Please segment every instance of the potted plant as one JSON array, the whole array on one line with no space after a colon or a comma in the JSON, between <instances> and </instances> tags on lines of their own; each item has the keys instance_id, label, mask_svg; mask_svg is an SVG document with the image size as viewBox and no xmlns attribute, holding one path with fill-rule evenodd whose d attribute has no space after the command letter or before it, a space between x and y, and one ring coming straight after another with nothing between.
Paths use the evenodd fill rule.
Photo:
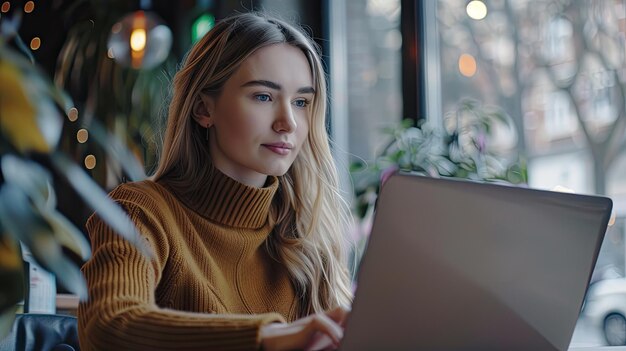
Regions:
<instances>
[{"instance_id":1,"label":"potted plant","mask_svg":"<svg viewBox=\"0 0 626 351\"><path fill-rule=\"evenodd\" d=\"M473 99L462 99L454 109L445 114L441 126L428 121L422 121L415 127L413 120L405 120L384 130L384 134L390 136L390 141L370 164L360 161L352 163L350 171L354 187L353 211L357 220L352 237L357 241L356 262L360 258L360 254L370 232L377 195L381 185L389 175L397 171L414 172L433 177L452 177L483 181L492 181L519 184L527 182L527 169L523 159L502 148L502 144L507 144L504 149L510 148L515 142L515 134L510 117L501 108L485 105ZM504 139L499 148L495 138Z\"/></svg>"},{"instance_id":2,"label":"potted plant","mask_svg":"<svg viewBox=\"0 0 626 351\"><path fill-rule=\"evenodd\" d=\"M90 247L82 232L58 210L54 179L62 179L70 185L73 193L62 196L75 196L96 211L113 228L128 240L143 249L142 242L133 224L120 207L107 197L106 193L90 176L59 148L64 119L74 104L64 92L53 85L46 75L34 63L30 53L17 34L18 17L13 19L3 18L0 36L0 282L0 339L10 330L17 308L17 303L24 299L25 289L23 262L20 247L20 243L29 250L40 265L52 272L66 289L82 298L86 298L86 288L81 272L70 255L86 260L90 254ZM137 175L138 163L116 138L101 128L94 119L88 127L94 131L94 140L107 150L107 156L122 165L132 180L137 180L143 175ZM8 45L8 40L13 40L16 48L21 48L21 53Z\"/></svg>"}]
</instances>

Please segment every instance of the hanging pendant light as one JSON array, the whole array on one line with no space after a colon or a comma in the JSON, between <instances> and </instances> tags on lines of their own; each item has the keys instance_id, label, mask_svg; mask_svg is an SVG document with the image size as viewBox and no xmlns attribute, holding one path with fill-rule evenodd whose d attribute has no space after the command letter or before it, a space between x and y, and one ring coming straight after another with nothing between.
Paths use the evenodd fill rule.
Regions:
<instances>
[{"instance_id":1,"label":"hanging pendant light","mask_svg":"<svg viewBox=\"0 0 626 351\"><path fill-rule=\"evenodd\" d=\"M108 52L109 56L125 67L130 67L136 69L150 69L155 67L162 63L168 56L172 45L172 32L155 13L141 9L125 16L118 22L113 25L111 31L108 41Z\"/></svg>"}]
</instances>

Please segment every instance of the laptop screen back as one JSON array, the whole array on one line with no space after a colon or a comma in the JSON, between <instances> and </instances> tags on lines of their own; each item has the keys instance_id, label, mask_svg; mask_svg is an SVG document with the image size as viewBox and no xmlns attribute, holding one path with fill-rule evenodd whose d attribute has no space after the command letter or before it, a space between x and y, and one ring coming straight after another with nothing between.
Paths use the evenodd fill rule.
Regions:
<instances>
[{"instance_id":1,"label":"laptop screen back","mask_svg":"<svg viewBox=\"0 0 626 351\"><path fill-rule=\"evenodd\" d=\"M379 197L371 236L359 270L356 295L341 348L345 350L407 349L450 350L500 349L515 350L564 350L568 347L607 225L612 205L608 198L545 191L448 179L437 179L411 175L395 175L386 182Z\"/></svg>"}]
</instances>

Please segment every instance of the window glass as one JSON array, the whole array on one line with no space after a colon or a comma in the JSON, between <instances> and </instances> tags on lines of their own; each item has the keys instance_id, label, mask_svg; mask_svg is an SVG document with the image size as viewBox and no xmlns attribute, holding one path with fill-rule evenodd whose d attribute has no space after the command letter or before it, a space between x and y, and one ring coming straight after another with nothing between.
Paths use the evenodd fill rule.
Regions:
<instances>
[{"instance_id":1,"label":"window glass","mask_svg":"<svg viewBox=\"0 0 626 351\"><path fill-rule=\"evenodd\" d=\"M400 30L400 0L345 0L345 24L347 56L347 90L349 127L348 136L348 150L354 157L371 160L387 140L381 137L381 128L402 120L401 71L401 59L400 52L402 41Z\"/></svg>"},{"instance_id":2,"label":"window glass","mask_svg":"<svg viewBox=\"0 0 626 351\"><path fill-rule=\"evenodd\" d=\"M625 95L626 87L626 0L587 0L567 1L545 0L505 0L477 1L439 0L434 8L425 7L425 21L433 20L433 26L425 26L426 38L435 37L436 43L426 41L426 66L439 68L440 104L428 108L441 114L451 109L462 99L467 97L502 108L512 119L515 131L504 152L519 154L527 161L529 186L549 190L559 185L580 193L607 195L614 200L616 218L607 232L592 281L593 298L612 305L581 314L571 346L594 346L610 344L626 344L626 298L624 221L626 217L626 145L624 136L626 129ZM604 284L611 279L614 285Z\"/></svg>"}]
</instances>

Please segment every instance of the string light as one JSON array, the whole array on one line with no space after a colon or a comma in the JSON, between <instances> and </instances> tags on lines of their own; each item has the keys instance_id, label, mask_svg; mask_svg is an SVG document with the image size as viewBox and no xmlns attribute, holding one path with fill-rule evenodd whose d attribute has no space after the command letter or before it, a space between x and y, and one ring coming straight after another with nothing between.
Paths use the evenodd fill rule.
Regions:
<instances>
[{"instance_id":1,"label":"string light","mask_svg":"<svg viewBox=\"0 0 626 351\"><path fill-rule=\"evenodd\" d=\"M39 37L35 37L31 40L30 44L30 48L33 50L37 50L40 48L41 44L41 40Z\"/></svg>"},{"instance_id":2,"label":"string light","mask_svg":"<svg viewBox=\"0 0 626 351\"><path fill-rule=\"evenodd\" d=\"M35 5L33 1L28 1L24 6L24 12L27 13L31 13L34 9Z\"/></svg>"},{"instance_id":3,"label":"string light","mask_svg":"<svg viewBox=\"0 0 626 351\"><path fill-rule=\"evenodd\" d=\"M91 155L87 155L84 160L84 164L86 168L91 170L91 169L95 168L96 164L96 159L94 155L90 154Z\"/></svg>"},{"instance_id":4,"label":"string light","mask_svg":"<svg viewBox=\"0 0 626 351\"><path fill-rule=\"evenodd\" d=\"M0 11L3 13L7 13L10 9L11 6L9 1L5 1L0 7Z\"/></svg>"},{"instance_id":5,"label":"string light","mask_svg":"<svg viewBox=\"0 0 626 351\"><path fill-rule=\"evenodd\" d=\"M74 108L70 108L67 115L69 120L72 122L75 122L78 118L78 112L77 108L73 107Z\"/></svg>"},{"instance_id":6,"label":"string light","mask_svg":"<svg viewBox=\"0 0 626 351\"><path fill-rule=\"evenodd\" d=\"M77 139L79 143L85 143L88 139L88 132L85 128L81 129L77 132Z\"/></svg>"}]
</instances>

